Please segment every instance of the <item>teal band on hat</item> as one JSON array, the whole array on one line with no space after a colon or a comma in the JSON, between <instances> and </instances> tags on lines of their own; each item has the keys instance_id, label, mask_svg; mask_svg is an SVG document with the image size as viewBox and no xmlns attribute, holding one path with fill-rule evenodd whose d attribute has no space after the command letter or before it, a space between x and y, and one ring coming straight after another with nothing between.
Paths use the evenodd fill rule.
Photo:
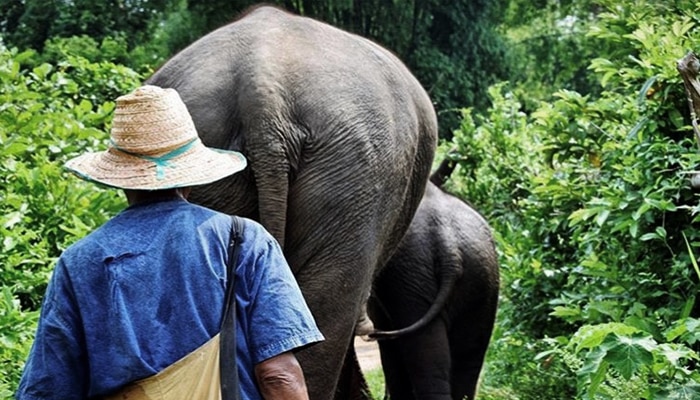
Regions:
<instances>
[{"instance_id":1,"label":"teal band on hat","mask_svg":"<svg viewBox=\"0 0 700 400\"><path fill-rule=\"evenodd\" d=\"M161 180L165 178L165 167L171 167L169 161L172 159L184 153L198 142L200 138L194 138L189 142L178 148L177 148L170 152L158 157L154 157L138 154L120 148L111 140L111 146L119 151L132 156L153 162L156 166L156 179Z\"/></svg>"}]
</instances>

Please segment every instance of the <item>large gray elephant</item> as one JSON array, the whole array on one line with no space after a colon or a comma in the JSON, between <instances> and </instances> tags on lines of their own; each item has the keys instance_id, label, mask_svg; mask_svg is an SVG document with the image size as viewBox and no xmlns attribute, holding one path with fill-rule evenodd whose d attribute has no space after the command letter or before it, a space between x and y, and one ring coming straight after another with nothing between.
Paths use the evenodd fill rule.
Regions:
<instances>
[{"instance_id":1,"label":"large gray elephant","mask_svg":"<svg viewBox=\"0 0 700 400\"><path fill-rule=\"evenodd\" d=\"M369 315L377 330L369 337L378 338L387 391L390 400L451 400L474 399L482 366L495 322L499 288L499 268L491 230L484 218L468 204L443 191L434 183L430 182L417 212L396 253L378 276L368 306Z\"/></svg>"},{"instance_id":2,"label":"large gray elephant","mask_svg":"<svg viewBox=\"0 0 700 400\"><path fill-rule=\"evenodd\" d=\"M297 353L304 370L312 400L346 399L348 378L340 371L360 371L355 360L353 368L343 367L346 355L354 361L353 329L363 303L369 296L372 280L379 268L387 262L408 227L423 194L437 140L437 121L430 99L417 80L395 56L373 42L312 19L296 16L275 8L255 8L240 19L209 34L177 54L147 80L149 84L177 89L190 111L203 142L210 146L241 151L249 160L249 169L215 184L195 189L190 200L226 212L256 219L262 223L281 244L309 306L327 340Z\"/></svg>"}]
</instances>

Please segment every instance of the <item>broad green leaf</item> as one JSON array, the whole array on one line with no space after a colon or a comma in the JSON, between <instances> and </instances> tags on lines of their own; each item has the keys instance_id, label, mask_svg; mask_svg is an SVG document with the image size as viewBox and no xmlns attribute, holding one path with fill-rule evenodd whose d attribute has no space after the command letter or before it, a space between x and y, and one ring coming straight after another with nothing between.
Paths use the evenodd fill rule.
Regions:
<instances>
[{"instance_id":1,"label":"broad green leaf","mask_svg":"<svg viewBox=\"0 0 700 400\"><path fill-rule=\"evenodd\" d=\"M683 346L664 344L658 345L658 347L657 355L658 354L662 356L672 365L676 367L680 367L679 360L687 359L688 360L692 359L696 360L699 358L697 353L691 349Z\"/></svg>"},{"instance_id":2,"label":"broad green leaf","mask_svg":"<svg viewBox=\"0 0 700 400\"><path fill-rule=\"evenodd\" d=\"M598 226L602 226L610 215L610 210L605 209L600 212L596 218L596 223Z\"/></svg>"},{"instance_id":3,"label":"broad green leaf","mask_svg":"<svg viewBox=\"0 0 700 400\"><path fill-rule=\"evenodd\" d=\"M593 398L598 388L605 378L609 365L609 363L605 360L606 354L605 349L599 348L595 348L588 353L581 368L576 373L579 379L582 380L588 384L587 392L589 398Z\"/></svg>"},{"instance_id":4,"label":"broad green leaf","mask_svg":"<svg viewBox=\"0 0 700 400\"><path fill-rule=\"evenodd\" d=\"M640 331L639 329L622 323L605 323L607 324L589 325L584 325L573 335L569 345L574 346L574 352L577 353L584 349L591 349L600 346L608 335L612 333L617 333L623 335L630 335Z\"/></svg>"},{"instance_id":5,"label":"broad green leaf","mask_svg":"<svg viewBox=\"0 0 700 400\"><path fill-rule=\"evenodd\" d=\"M686 318L674 322L673 326L665 332L665 338L669 341L674 341L680 338L684 338L685 341L690 344L694 344L700 340L700 319L692 318Z\"/></svg>"},{"instance_id":6,"label":"broad green leaf","mask_svg":"<svg viewBox=\"0 0 700 400\"><path fill-rule=\"evenodd\" d=\"M651 240L658 239L660 238L657 232L651 232L643 235L640 238L641 241L647 241Z\"/></svg>"},{"instance_id":7,"label":"broad green leaf","mask_svg":"<svg viewBox=\"0 0 700 400\"><path fill-rule=\"evenodd\" d=\"M655 231L659 238L664 239L666 239L667 235L667 232L665 228L661 226L660 226L656 228Z\"/></svg>"},{"instance_id":8,"label":"broad green leaf","mask_svg":"<svg viewBox=\"0 0 700 400\"><path fill-rule=\"evenodd\" d=\"M631 237L636 238L638 234L639 225L636 223L631 223L629 227L629 232Z\"/></svg>"},{"instance_id":9,"label":"broad green leaf","mask_svg":"<svg viewBox=\"0 0 700 400\"><path fill-rule=\"evenodd\" d=\"M53 70L53 66L51 64L45 63L33 69L33 73L36 74L39 79L46 79L49 73Z\"/></svg>"},{"instance_id":10,"label":"broad green leaf","mask_svg":"<svg viewBox=\"0 0 700 400\"><path fill-rule=\"evenodd\" d=\"M644 105L645 100L646 102L647 94L652 85L657 81L658 77L659 76L655 75L651 77L644 83L644 84L640 90L638 95L637 102L640 107ZM631 132L630 136L633 137L637 133L633 134Z\"/></svg>"},{"instance_id":11,"label":"broad green leaf","mask_svg":"<svg viewBox=\"0 0 700 400\"><path fill-rule=\"evenodd\" d=\"M632 375L640 369L651 365L654 360L651 350L657 346L655 341L650 336L637 337L623 336L614 333L605 338L604 344L607 349L607 353L604 359L626 379L630 379Z\"/></svg>"},{"instance_id":12,"label":"broad green leaf","mask_svg":"<svg viewBox=\"0 0 700 400\"><path fill-rule=\"evenodd\" d=\"M559 306L553 308L553 311L548 315L559 317L565 319L569 319L572 317L581 317L581 312L580 308L574 308Z\"/></svg>"},{"instance_id":13,"label":"broad green leaf","mask_svg":"<svg viewBox=\"0 0 700 400\"><path fill-rule=\"evenodd\" d=\"M640 207L638 209L632 216L635 221L637 220L652 207L651 205L648 201L644 201Z\"/></svg>"},{"instance_id":14,"label":"broad green leaf","mask_svg":"<svg viewBox=\"0 0 700 400\"><path fill-rule=\"evenodd\" d=\"M602 314L609 316L614 321L619 321L622 311L619 302L611 300L594 300L589 303L588 308L590 310L594 310Z\"/></svg>"},{"instance_id":15,"label":"broad green leaf","mask_svg":"<svg viewBox=\"0 0 700 400\"><path fill-rule=\"evenodd\" d=\"M686 16L681 20L676 21L672 24L671 29L674 36L680 37L684 35L689 31L695 27L696 25L691 19Z\"/></svg>"},{"instance_id":16,"label":"broad green leaf","mask_svg":"<svg viewBox=\"0 0 700 400\"><path fill-rule=\"evenodd\" d=\"M661 390L653 393L653 400L695 400L700 399L700 383L694 382L688 382L684 384L676 383L672 383L668 385Z\"/></svg>"},{"instance_id":17,"label":"broad green leaf","mask_svg":"<svg viewBox=\"0 0 700 400\"><path fill-rule=\"evenodd\" d=\"M592 216L594 214L592 210L584 208L575 211L570 214L569 217L570 224L573 226L581 222L586 220Z\"/></svg>"}]
</instances>

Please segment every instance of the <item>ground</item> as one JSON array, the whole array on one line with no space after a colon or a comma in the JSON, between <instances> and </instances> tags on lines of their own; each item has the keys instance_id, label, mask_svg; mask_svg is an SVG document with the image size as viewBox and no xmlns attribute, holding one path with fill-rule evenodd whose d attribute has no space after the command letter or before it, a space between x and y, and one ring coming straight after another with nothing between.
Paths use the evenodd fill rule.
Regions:
<instances>
[{"instance_id":1,"label":"ground","mask_svg":"<svg viewBox=\"0 0 700 400\"><path fill-rule=\"evenodd\" d=\"M368 342L363 340L359 337L355 337L355 346L356 352L361 368L365 372L377 369L381 367L380 356L376 340Z\"/></svg>"}]
</instances>

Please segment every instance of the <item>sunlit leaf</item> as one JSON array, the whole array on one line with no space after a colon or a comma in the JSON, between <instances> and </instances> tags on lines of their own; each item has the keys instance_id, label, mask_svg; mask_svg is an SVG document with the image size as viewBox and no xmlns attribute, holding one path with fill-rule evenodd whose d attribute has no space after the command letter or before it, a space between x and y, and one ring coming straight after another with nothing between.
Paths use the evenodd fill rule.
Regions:
<instances>
[{"instance_id":1,"label":"sunlit leaf","mask_svg":"<svg viewBox=\"0 0 700 400\"><path fill-rule=\"evenodd\" d=\"M652 364L654 359L651 350L656 346L656 342L652 338L647 336L638 337L622 336L614 333L605 338L604 344L607 348L607 352L605 359L614 368L626 379L630 379L634 373L644 366Z\"/></svg>"}]
</instances>

